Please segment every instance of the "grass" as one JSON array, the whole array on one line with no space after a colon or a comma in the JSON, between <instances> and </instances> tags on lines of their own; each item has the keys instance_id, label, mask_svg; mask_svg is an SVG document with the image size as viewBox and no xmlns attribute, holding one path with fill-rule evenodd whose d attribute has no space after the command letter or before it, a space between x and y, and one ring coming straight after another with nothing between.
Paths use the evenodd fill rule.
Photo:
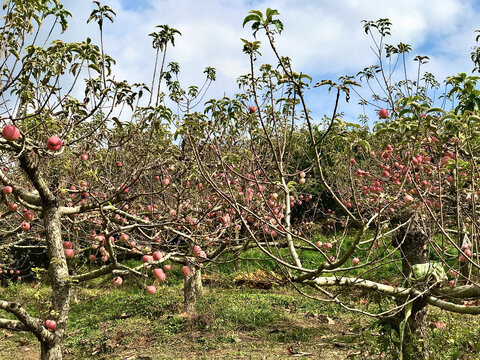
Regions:
<instances>
[{"instance_id":1,"label":"grass","mask_svg":"<svg viewBox=\"0 0 480 360\"><path fill-rule=\"evenodd\" d=\"M115 288L107 277L76 288L76 301L72 302L65 343L68 359L248 359L287 359L304 354L306 358L337 359L380 359L381 352L385 351L387 360L395 358L389 333L382 334L375 320L358 313L350 313L337 306L300 295L292 288L275 284L268 290L234 286L234 279L251 274L261 266L260 276L276 269L274 264L258 252L251 250L245 256L261 259L256 262L218 265L215 273L205 271L205 295L198 300L196 312L188 315L182 312L182 278L176 270L169 274L169 285L158 289L156 295L147 295L127 280L120 288ZM477 359L480 352L480 319L476 317L447 313L430 308L429 319L429 334L432 359ZM0 291L0 298L14 298L25 306L34 316L48 317L50 287L38 284L14 284ZM0 360L35 359L39 358L39 344L33 336L0 330ZM361 308L373 312L386 308L392 300L349 289L344 293L357 308L361 299L367 302ZM305 263L315 264L322 260L318 252L304 250L302 254ZM388 268L376 270L371 276L386 279ZM306 294L319 295L312 288L300 288ZM353 270L352 276L365 270Z\"/></svg>"},{"instance_id":2,"label":"grass","mask_svg":"<svg viewBox=\"0 0 480 360\"><path fill-rule=\"evenodd\" d=\"M198 301L195 315L182 313L182 289L180 284L170 285L161 289L154 296L147 296L130 283L116 289L107 282L98 282L95 288L77 288L78 302L72 303L66 341L67 359L127 359L131 356L147 359L263 359L288 359L295 353L312 354L306 358L341 359L351 355L350 359L377 358L384 349L388 355L391 350L387 343L385 347L374 320L357 314L348 313L333 305L323 305L317 301L299 295L290 289L280 287L270 290L236 288L206 287L206 294ZM480 319L473 316L463 316L436 311L430 311L430 323L445 322L445 328L438 329L432 325L430 331L430 338L432 353L436 352L435 359L475 359L480 350ZM32 336L0 331L0 358L6 360L18 359L21 353L25 359L38 358L38 343ZM36 289L28 285L21 285L6 289L10 294L15 292L19 301L27 303ZM47 296L49 288L42 286L35 292ZM30 302L29 307L41 313L38 302ZM376 307L374 299L370 297L368 307Z\"/></svg>"},{"instance_id":3,"label":"grass","mask_svg":"<svg viewBox=\"0 0 480 360\"><path fill-rule=\"evenodd\" d=\"M305 352L315 352L318 345L314 341L324 336L328 337L344 328L346 314L337 311L329 314L337 324L331 326L316 317L319 311L326 312L331 311L331 305L320 310L319 304L314 300L299 296L283 288L273 290L206 288L206 294L198 301L196 314L192 315L182 313L182 291L180 284L165 287L152 296L145 296L135 286L127 284L121 288L115 288L106 283L99 283L96 288L77 288L78 302L72 303L67 332L66 347L68 351L67 359L113 359L125 357L133 350L137 356L143 354L153 359L197 359L260 358L264 354L272 354L273 358L287 358L288 347L293 345ZM18 359L18 354L28 348L30 353L38 353L38 345L34 337L2 331L0 335L1 340L8 334L6 342L0 341L0 359ZM29 285L15 286L18 301L26 301L31 295L32 289ZM35 307L36 301L29 305ZM331 347L332 353L337 350Z\"/></svg>"}]
</instances>

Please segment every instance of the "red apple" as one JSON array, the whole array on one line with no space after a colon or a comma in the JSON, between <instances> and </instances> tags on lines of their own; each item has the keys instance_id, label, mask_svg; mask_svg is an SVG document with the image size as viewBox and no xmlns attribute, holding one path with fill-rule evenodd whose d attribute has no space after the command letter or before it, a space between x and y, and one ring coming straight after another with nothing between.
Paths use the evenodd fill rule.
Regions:
<instances>
[{"instance_id":1,"label":"red apple","mask_svg":"<svg viewBox=\"0 0 480 360\"><path fill-rule=\"evenodd\" d=\"M54 332L56 330L57 326L56 321L52 320L47 320L45 321L45 325L50 331Z\"/></svg>"},{"instance_id":2,"label":"red apple","mask_svg":"<svg viewBox=\"0 0 480 360\"><path fill-rule=\"evenodd\" d=\"M4 127L2 131L2 136L8 141L15 141L19 138L20 134L20 132L18 128L12 125L8 125Z\"/></svg>"},{"instance_id":3,"label":"red apple","mask_svg":"<svg viewBox=\"0 0 480 360\"><path fill-rule=\"evenodd\" d=\"M146 292L149 294L155 294L156 292L156 287L152 285L146 287Z\"/></svg>"},{"instance_id":4,"label":"red apple","mask_svg":"<svg viewBox=\"0 0 480 360\"><path fill-rule=\"evenodd\" d=\"M122 167L122 165L123 165L121 161L116 161L115 163L116 167Z\"/></svg>"},{"instance_id":5,"label":"red apple","mask_svg":"<svg viewBox=\"0 0 480 360\"><path fill-rule=\"evenodd\" d=\"M206 260L207 259L207 255L206 255L205 251L201 250L203 251L200 251L198 255L200 263L201 262L202 262ZM275 237L273 233L275 232L273 230L271 236Z\"/></svg>"},{"instance_id":6,"label":"red apple","mask_svg":"<svg viewBox=\"0 0 480 360\"><path fill-rule=\"evenodd\" d=\"M152 255L154 260L157 261L163 258L163 253L160 251L154 251Z\"/></svg>"},{"instance_id":7,"label":"red apple","mask_svg":"<svg viewBox=\"0 0 480 360\"><path fill-rule=\"evenodd\" d=\"M119 286L122 285L123 281L124 280L120 277L115 277L112 282L115 286Z\"/></svg>"},{"instance_id":8,"label":"red apple","mask_svg":"<svg viewBox=\"0 0 480 360\"><path fill-rule=\"evenodd\" d=\"M88 160L88 155L86 154L82 154L80 158L82 158L80 159L84 161Z\"/></svg>"},{"instance_id":9,"label":"red apple","mask_svg":"<svg viewBox=\"0 0 480 360\"><path fill-rule=\"evenodd\" d=\"M129 240L129 235L124 233L120 236L119 241L124 242L130 241Z\"/></svg>"},{"instance_id":10,"label":"red apple","mask_svg":"<svg viewBox=\"0 0 480 360\"><path fill-rule=\"evenodd\" d=\"M305 178L302 178L302 177L298 180L299 184L305 184L305 180L306 182Z\"/></svg>"},{"instance_id":11,"label":"red apple","mask_svg":"<svg viewBox=\"0 0 480 360\"><path fill-rule=\"evenodd\" d=\"M380 115L378 116L382 119L388 118L389 114L387 109L381 109L378 114Z\"/></svg>"},{"instance_id":12,"label":"red apple","mask_svg":"<svg viewBox=\"0 0 480 360\"><path fill-rule=\"evenodd\" d=\"M153 275L154 277L162 282L166 281L166 276L162 269L160 268L155 268L153 271Z\"/></svg>"},{"instance_id":13,"label":"red apple","mask_svg":"<svg viewBox=\"0 0 480 360\"><path fill-rule=\"evenodd\" d=\"M257 108L256 107L252 105L252 107L251 105L248 109L250 114L252 114L256 112L257 110Z\"/></svg>"},{"instance_id":14,"label":"red apple","mask_svg":"<svg viewBox=\"0 0 480 360\"><path fill-rule=\"evenodd\" d=\"M23 223L22 221L21 227L23 231L26 231L30 229L30 223L26 221L24 221Z\"/></svg>"},{"instance_id":15,"label":"red apple","mask_svg":"<svg viewBox=\"0 0 480 360\"><path fill-rule=\"evenodd\" d=\"M411 195L405 195L404 197L404 201L405 203L409 203L413 202L414 199L413 198Z\"/></svg>"},{"instance_id":16,"label":"red apple","mask_svg":"<svg viewBox=\"0 0 480 360\"><path fill-rule=\"evenodd\" d=\"M64 241L64 244L63 245L65 249L73 249L73 244L69 241Z\"/></svg>"},{"instance_id":17,"label":"red apple","mask_svg":"<svg viewBox=\"0 0 480 360\"><path fill-rule=\"evenodd\" d=\"M13 188L10 186L5 186L3 191L5 195L6 194L11 194L13 192Z\"/></svg>"},{"instance_id":18,"label":"red apple","mask_svg":"<svg viewBox=\"0 0 480 360\"><path fill-rule=\"evenodd\" d=\"M360 260L360 259L356 257L352 259L352 262L354 266L359 264Z\"/></svg>"},{"instance_id":19,"label":"red apple","mask_svg":"<svg viewBox=\"0 0 480 360\"><path fill-rule=\"evenodd\" d=\"M96 260L96 256L93 254L92 253L89 257L90 262L91 261L95 261Z\"/></svg>"},{"instance_id":20,"label":"red apple","mask_svg":"<svg viewBox=\"0 0 480 360\"><path fill-rule=\"evenodd\" d=\"M165 186L169 185L170 181L171 180L167 177L163 179L162 182L164 186Z\"/></svg>"},{"instance_id":21,"label":"red apple","mask_svg":"<svg viewBox=\"0 0 480 360\"><path fill-rule=\"evenodd\" d=\"M185 266L182 267L181 270L182 275L186 277L190 274L191 271L189 267L185 265Z\"/></svg>"},{"instance_id":22,"label":"red apple","mask_svg":"<svg viewBox=\"0 0 480 360\"><path fill-rule=\"evenodd\" d=\"M8 207L9 211L17 211L18 205L15 203L8 203Z\"/></svg>"},{"instance_id":23,"label":"red apple","mask_svg":"<svg viewBox=\"0 0 480 360\"><path fill-rule=\"evenodd\" d=\"M332 247L332 243L328 242L324 244L324 248L327 250L328 250L332 249L333 245Z\"/></svg>"},{"instance_id":24,"label":"red apple","mask_svg":"<svg viewBox=\"0 0 480 360\"><path fill-rule=\"evenodd\" d=\"M53 135L55 136L51 136L47 141L47 148L53 151L59 151L63 144L61 139L57 136Z\"/></svg>"},{"instance_id":25,"label":"red apple","mask_svg":"<svg viewBox=\"0 0 480 360\"><path fill-rule=\"evenodd\" d=\"M170 264L166 264L164 267L165 272L166 271L170 271L172 267Z\"/></svg>"},{"instance_id":26,"label":"red apple","mask_svg":"<svg viewBox=\"0 0 480 360\"><path fill-rule=\"evenodd\" d=\"M194 255L198 255L202 250L200 246L196 245L194 245L192 251L192 252Z\"/></svg>"},{"instance_id":27,"label":"red apple","mask_svg":"<svg viewBox=\"0 0 480 360\"><path fill-rule=\"evenodd\" d=\"M34 219L34 215L33 211L28 210L24 212L24 219L27 221L32 221Z\"/></svg>"},{"instance_id":28,"label":"red apple","mask_svg":"<svg viewBox=\"0 0 480 360\"><path fill-rule=\"evenodd\" d=\"M67 259L71 259L74 258L75 254L75 251L72 249L66 249L64 250L65 252L65 256Z\"/></svg>"}]
</instances>

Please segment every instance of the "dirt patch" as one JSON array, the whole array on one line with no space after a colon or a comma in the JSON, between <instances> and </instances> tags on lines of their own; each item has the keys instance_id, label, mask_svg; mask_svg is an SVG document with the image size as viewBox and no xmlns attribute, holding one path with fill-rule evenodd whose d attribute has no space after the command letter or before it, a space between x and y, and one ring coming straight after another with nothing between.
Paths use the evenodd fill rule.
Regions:
<instances>
[{"instance_id":1,"label":"dirt patch","mask_svg":"<svg viewBox=\"0 0 480 360\"><path fill-rule=\"evenodd\" d=\"M0 331L0 359L5 360L16 360L20 359L25 360L38 360L40 356L40 344L35 340L30 339L29 337L24 334L14 334L7 331Z\"/></svg>"}]
</instances>

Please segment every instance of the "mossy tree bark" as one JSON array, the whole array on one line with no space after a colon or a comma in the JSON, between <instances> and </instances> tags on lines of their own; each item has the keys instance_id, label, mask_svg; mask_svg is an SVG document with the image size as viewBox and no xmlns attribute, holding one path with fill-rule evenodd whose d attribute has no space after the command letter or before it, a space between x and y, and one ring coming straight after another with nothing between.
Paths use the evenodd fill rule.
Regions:
<instances>
[{"instance_id":1,"label":"mossy tree bark","mask_svg":"<svg viewBox=\"0 0 480 360\"><path fill-rule=\"evenodd\" d=\"M430 236L421 215L413 210L410 209L403 212L396 217L392 219L392 224L396 226L402 223L410 222L398 230L393 236L392 241L393 246L399 247L402 258L402 271L404 278L408 278L410 274L413 265L417 264L428 263L428 257L427 247ZM411 314L406 324L402 350L403 359L427 359L429 355L427 316L426 302L422 297L413 301ZM405 318L405 308L399 315L392 319L392 323L397 330L399 330L399 325ZM417 283L416 288L421 291L427 288L428 284Z\"/></svg>"},{"instance_id":2,"label":"mossy tree bark","mask_svg":"<svg viewBox=\"0 0 480 360\"><path fill-rule=\"evenodd\" d=\"M204 291L203 288L201 276L201 268L198 266L193 264L189 266L191 271L189 275L184 278L184 311L190 313L195 311L196 303L197 299L202 296Z\"/></svg>"}]
</instances>

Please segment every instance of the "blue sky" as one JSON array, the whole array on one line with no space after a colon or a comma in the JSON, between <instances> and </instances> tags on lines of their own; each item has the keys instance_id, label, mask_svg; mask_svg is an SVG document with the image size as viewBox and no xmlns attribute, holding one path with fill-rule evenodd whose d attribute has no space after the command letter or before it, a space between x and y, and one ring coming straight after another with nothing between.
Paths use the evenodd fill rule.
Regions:
<instances>
[{"instance_id":1,"label":"blue sky","mask_svg":"<svg viewBox=\"0 0 480 360\"><path fill-rule=\"evenodd\" d=\"M470 60L470 52L475 43L475 30L479 28L480 6L475 0L407 0L400 1L380 0L274 0L270 1L256 0L103 0L103 4L108 5L117 12L114 24L105 24L105 51L118 61L115 70L117 79L125 79L129 81L150 83L153 69L154 54L148 34L159 24L166 24L181 31L183 35L176 38L176 46L167 54L167 61L178 61L181 67L184 86L203 83L203 71L206 66L217 67L217 80L210 88L206 98L232 96L238 89L235 78L248 72L248 57L242 53L242 45L240 38L253 39L250 30L242 28L242 20L252 8L264 11L267 7L278 9L285 27L284 33L277 40L278 49L284 55L291 57L296 71L310 74L315 82L328 78L335 80L342 74L355 74L365 67L375 63L375 57L370 48L372 42L362 29L361 19L373 20L389 17L393 24L391 38L386 41L394 45L400 42L411 44L415 54L430 56L430 62L424 69L433 73L440 82L447 76L463 71L470 72L473 66ZM68 40L81 40L88 36L98 40L95 23L85 24L93 5L85 6L88 1L66 0L64 4L74 15L66 36ZM323 89L313 89L307 98L316 118L331 114L333 97ZM358 99L352 98L351 104L341 104L347 120L355 121L361 109L355 105ZM273 62L273 56L264 45L259 63ZM408 71L413 77L416 71L413 55L408 63ZM259 39L266 46L265 40L261 35Z\"/></svg>"}]
</instances>

